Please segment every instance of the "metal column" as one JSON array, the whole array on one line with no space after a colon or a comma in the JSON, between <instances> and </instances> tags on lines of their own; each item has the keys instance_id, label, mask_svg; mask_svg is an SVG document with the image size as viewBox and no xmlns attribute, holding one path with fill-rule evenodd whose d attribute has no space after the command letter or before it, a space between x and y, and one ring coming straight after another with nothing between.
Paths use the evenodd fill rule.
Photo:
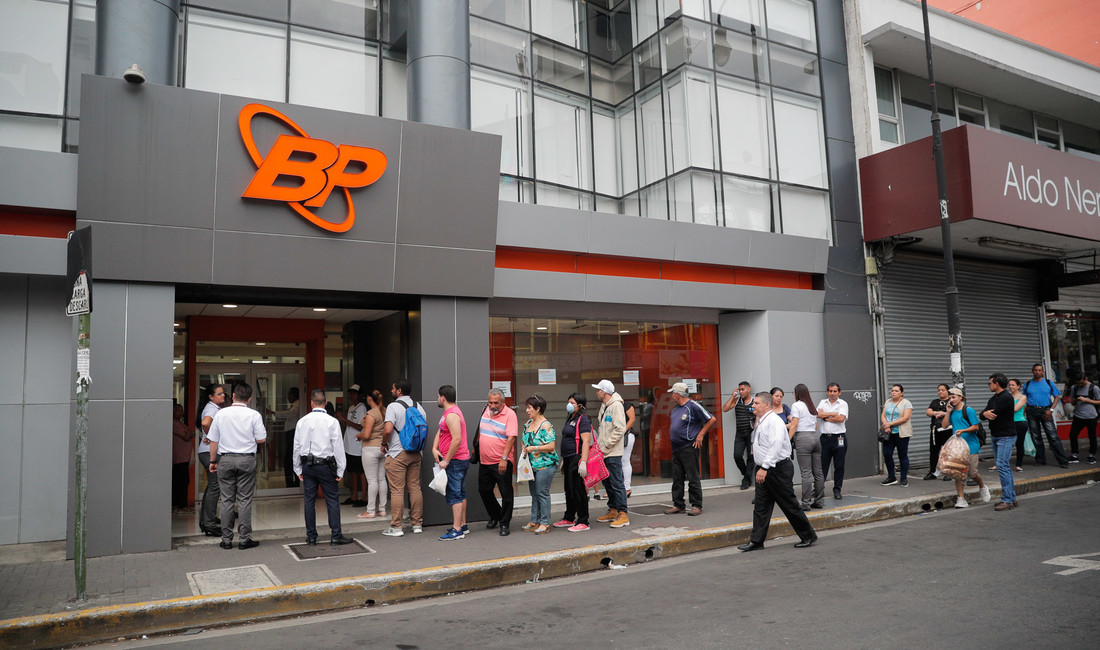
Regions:
<instances>
[{"instance_id":1,"label":"metal column","mask_svg":"<svg viewBox=\"0 0 1100 650\"><path fill-rule=\"evenodd\" d=\"M178 32L180 11L180 0L110 0L96 4L96 60L95 71L97 75L120 78L130 65L136 64L142 69L148 82L166 85L177 85Z\"/></svg>"}]
</instances>

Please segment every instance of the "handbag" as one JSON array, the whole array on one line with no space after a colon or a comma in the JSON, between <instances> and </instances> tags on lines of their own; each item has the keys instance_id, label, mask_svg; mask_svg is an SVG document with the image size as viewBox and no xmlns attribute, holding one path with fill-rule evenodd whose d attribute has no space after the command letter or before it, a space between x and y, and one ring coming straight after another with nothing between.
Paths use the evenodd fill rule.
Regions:
<instances>
[{"instance_id":1,"label":"handbag","mask_svg":"<svg viewBox=\"0 0 1100 650\"><path fill-rule=\"evenodd\" d=\"M602 452L596 443L596 430L592 429L593 444L590 444L588 456L586 463L587 475L582 479L586 488L591 488L609 477L609 472L606 466ZM579 455L581 448L579 434L579 421L581 416L578 416L575 430L576 450Z\"/></svg>"},{"instance_id":2,"label":"handbag","mask_svg":"<svg viewBox=\"0 0 1100 650\"><path fill-rule=\"evenodd\" d=\"M889 442L892 434L889 429L880 429L877 434L878 440L884 443Z\"/></svg>"}]
</instances>

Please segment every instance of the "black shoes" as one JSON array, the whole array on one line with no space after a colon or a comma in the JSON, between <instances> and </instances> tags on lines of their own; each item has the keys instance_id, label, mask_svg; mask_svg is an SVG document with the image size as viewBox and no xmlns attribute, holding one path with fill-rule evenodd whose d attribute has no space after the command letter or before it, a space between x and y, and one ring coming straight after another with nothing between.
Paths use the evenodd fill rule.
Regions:
<instances>
[{"instance_id":1,"label":"black shoes","mask_svg":"<svg viewBox=\"0 0 1100 650\"><path fill-rule=\"evenodd\" d=\"M842 497L841 489L837 488L833 488L833 498L836 500L840 500L844 497Z\"/></svg>"},{"instance_id":2,"label":"black shoes","mask_svg":"<svg viewBox=\"0 0 1100 650\"><path fill-rule=\"evenodd\" d=\"M813 502L810 507L814 509L824 509L824 507L823 503L817 502Z\"/></svg>"},{"instance_id":3,"label":"black shoes","mask_svg":"<svg viewBox=\"0 0 1100 650\"><path fill-rule=\"evenodd\" d=\"M898 481L896 477L888 477L879 483L881 484L879 485L886 486L897 485Z\"/></svg>"},{"instance_id":4,"label":"black shoes","mask_svg":"<svg viewBox=\"0 0 1100 650\"><path fill-rule=\"evenodd\" d=\"M818 541L818 536L815 534L814 536L806 540L803 540L793 546L796 548L807 548L811 546Z\"/></svg>"},{"instance_id":5,"label":"black shoes","mask_svg":"<svg viewBox=\"0 0 1100 650\"><path fill-rule=\"evenodd\" d=\"M307 536L306 543L309 546L316 546L317 542L317 538L308 538Z\"/></svg>"},{"instance_id":6,"label":"black shoes","mask_svg":"<svg viewBox=\"0 0 1100 650\"><path fill-rule=\"evenodd\" d=\"M357 500L352 502L352 506L356 508L361 508L366 506L367 505L367 501L361 500Z\"/></svg>"},{"instance_id":7,"label":"black shoes","mask_svg":"<svg viewBox=\"0 0 1100 650\"><path fill-rule=\"evenodd\" d=\"M801 503L800 508L803 512L808 512L811 508L811 506L806 504L802 504Z\"/></svg>"},{"instance_id":8,"label":"black shoes","mask_svg":"<svg viewBox=\"0 0 1100 650\"><path fill-rule=\"evenodd\" d=\"M751 485L750 481L746 478L744 478L741 483L740 488L741 491L749 489L750 485Z\"/></svg>"},{"instance_id":9,"label":"black shoes","mask_svg":"<svg viewBox=\"0 0 1100 650\"><path fill-rule=\"evenodd\" d=\"M333 536L330 541L330 546L337 546L350 544L355 541L351 538L346 537L342 535L337 536Z\"/></svg>"},{"instance_id":10,"label":"black shoes","mask_svg":"<svg viewBox=\"0 0 1100 650\"><path fill-rule=\"evenodd\" d=\"M342 504L340 505L350 505L354 503L354 500L350 497L349 497L340 503Z\"/></svg>"},{"instance_id":11,"label":"black shoes","mask_svg":"<svg viewBox=\"0 0 1100 650\"><path fill-rule=\"evenodd\" d=\"M242 540L237 547L241 550L245 550L257 547L261 544L259 542L253 539L249 539L247 540Z\"/></svg>"},{"instance_id":12,"label":"black shoes","mask_svg":"<svg viewBox=\"0 0 1100 650\"><path fill-rule=\"evenodd\" d=\"M217 537L221 537L222 531L219 529L212 527L200 526L200 530L204 533L205 536Z\"/></svg>"},{"instance_id":13,"label":"black shoes","mask_svg":"<svg viewBox=\"0 0 1100 650\"><path fill-rule=\"evenodd\" d=\"M233 548L233 544L232 541L226 541L224 540L219 544L220 548L227 550L231 550Z\"/></svg>"},{"instance_id":14,"label":"black shoes","mask_svg":"<svg viewBox=\"0 0 1100 650\"><path fill-rule=\"evenodd\" d=\"M923 478L923 480L935 480L936 476L934 472L930 471Z\"/></svg>"},{"instance_id":15,"label":"black shoes","mask_svg":"<svg viewBox=\"0 0 1100 650\"><path fill-rule=\"evenodd\" d=\"M510 534L509 526L506 524L500 524L499 535L503 537L505 536L509 536Z\"/></svg>"},{"instance_id":16,"label":"black shoes","mask_svg":"<svg viewBox=\"0 0 1100 650\"><path fill-rule=\"evenodd\" d=\"M486 528L489 529L493 529L497 527L499 522L498 521L494 519L490 519L486 524Z\"/></svg>"},{"instance_id":17,"label":"black shoes","mask_svg":"<svg viewBox=\"0 0 1100 650\"><path fill-rule=\"evenodd\" d=\"M741 545L737 547L739 551L744 552L754 551L763 549L765 545L751 542Z\"/></svg>"}]
</instances>

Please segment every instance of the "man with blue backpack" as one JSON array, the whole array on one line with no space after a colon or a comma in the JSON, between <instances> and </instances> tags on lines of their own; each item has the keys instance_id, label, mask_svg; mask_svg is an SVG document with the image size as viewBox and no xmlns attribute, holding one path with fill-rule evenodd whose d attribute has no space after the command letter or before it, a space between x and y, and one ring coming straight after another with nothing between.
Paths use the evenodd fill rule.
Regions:
<instances>
[{"instance_id":1,"label":"man with blue backpack","mask_svg":"<svg viewBox=\"0 0 1100 650\"><path fill-rule=\"evenodd\" d=\"M403 536L402 517L407 490L411 512L412 533L418 534L423 532L423 499L420 482L422 451L425 445L428 430L425 410L410 397L411 385L408 379L402 379L392 384L391 394L396 400L387 406L384 421L384 435L382 447L387 456L385 460L385 471L390 490L391 526L383 531L383 535L394 537Z\"/></svg>"}]
</instances>

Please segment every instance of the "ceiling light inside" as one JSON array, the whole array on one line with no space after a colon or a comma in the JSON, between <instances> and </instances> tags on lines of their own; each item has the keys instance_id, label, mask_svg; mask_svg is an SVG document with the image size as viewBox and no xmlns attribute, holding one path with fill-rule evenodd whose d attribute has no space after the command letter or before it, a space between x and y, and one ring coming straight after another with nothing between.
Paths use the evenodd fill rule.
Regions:
<instances>
[{"instance_id":1,"label":"ceiling light inside","mask_svg":"<svg viewBox=\"0 0 1100 650\"><path fill-rule=\"evenodd\" d=\"M327 308L313 308L313 311L316 312L326 312L327 310Z\"/></svg>"},{"instance_id":2,"label":"ceiling light inside","mask_svg":"<svg viewBox=\"0 0 1100 650\"><path fill-rule=\"evenodd\" d=\"M238 305L234 304L222 304L223 308L232 309L234 309L238 307Z\"/></svg>"}]
</instances>

